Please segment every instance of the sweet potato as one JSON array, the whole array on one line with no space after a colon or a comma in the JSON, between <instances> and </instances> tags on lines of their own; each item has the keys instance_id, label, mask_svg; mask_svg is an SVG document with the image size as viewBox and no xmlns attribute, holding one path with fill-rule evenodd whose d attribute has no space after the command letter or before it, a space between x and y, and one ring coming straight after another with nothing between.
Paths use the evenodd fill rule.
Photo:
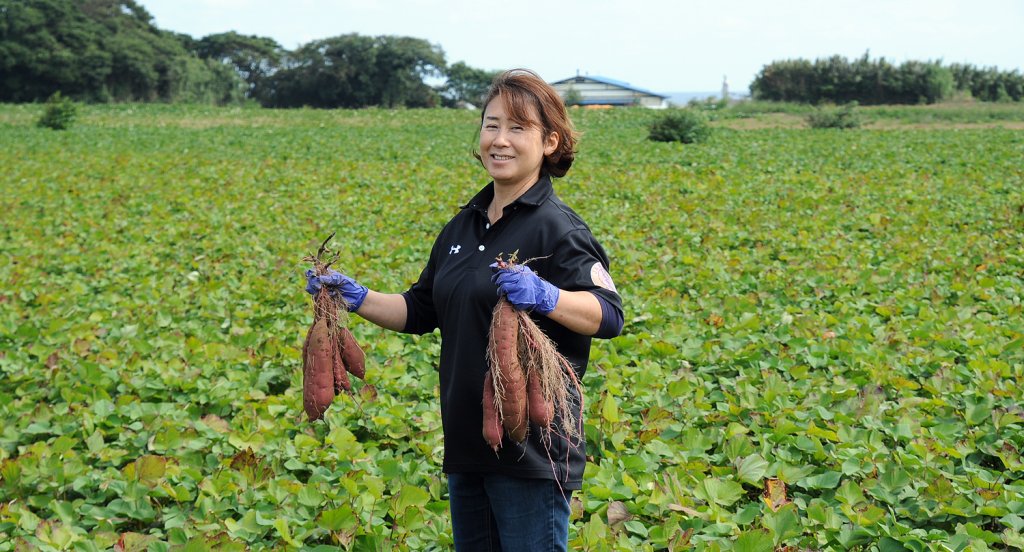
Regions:
<instances>
[{"instance_id":1,"label":"sweet potato","mask_svg":"<svg viewBox=\"0 0 1024 552\"><path fill-rule=\"evenodd\" d=\"M494 451L497 454L502 442L502 426L500 420L500 416L495 399L493 382L490 370L485 373L483 389L483 398L482 402L483 416L483 428L482 433L484 438L487 443Z\"/></svg>"},{"instance_id":2,"label":"sweet potato","mask_svg":"<svg viewBox=\"0 0 1024 552\"><path fill-rule=\"evenodd\" d=\"M554 414L554 404L550 401L545 399L541 379L537 373L532 373L528 375L526 387L528 400L529 418L531 422L543 429L546 429L550 427Z\"/></svg>"},{"instance_id":3,"label":"sweet potato","mask_svg":"<svg viewBox=\"0 0 1024 552\"><path fill-rule=\"evenodd\" d=\"M334 350L326 319L319 319L309 329L304 346L303 373L303 407L311 422L321 418L335 396L333 368Z\"/></svg>"},{"instance_id":4,"label":"sweet potato","mask_svg":"<svg viewBox=\"0 0 1024 552\"><path fill-rule=\"evenodd\" d=\"M528 400L526 392L526 376L521 365L518 348L519 332L519 318L509 301L502 296L494 309L489 338L489 347L494 361L492 365L495 393L499 403L502 425L513 441L520 443L525 440L528 430Z\"/></svg>"},{"instance_id":5,"label":"sweet potato","mask_svg":"<svg viewBox=\"0 0 1024 552\"><path fill-rule=\"evenodd\" d=\"M336 338L332 342L332 371L334 379L334 392L338 394L351 391L351 384L344 364L341 346L340 333L338 328L334 328Z\"/></svg>"},{"instance_id":6,"label":"sweet potato","mask_svg":"<svg viewBox=\"0 0 1024 552\"><path fill-rule=\"evenodd\" d=\"M365 373L365 355L349 329L341 326L338 330L338 340L341 346L342 359L346 370L359 379L364 379Z\"/></svg>"}]
</instances>

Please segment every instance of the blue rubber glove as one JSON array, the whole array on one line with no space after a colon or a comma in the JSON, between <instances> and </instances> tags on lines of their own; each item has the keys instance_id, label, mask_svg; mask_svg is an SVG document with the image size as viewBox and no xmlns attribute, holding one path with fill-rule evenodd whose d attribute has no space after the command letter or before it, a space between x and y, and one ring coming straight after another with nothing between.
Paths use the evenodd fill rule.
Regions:
<instances>
[{"instance_id":1,"label":"blue rubber glove","mask_svg":"<svg viewBox=\"0 0 1024 552\"><path fill-rule=\"evenodd\" d=\"M348 306L348 311L354 312L361 306L368 292L368 288L357 283L354 279L336 271L329 269L327 274L317 276L311 268L305 274L307 281L306 292L315 295L323 286L327 287L328 291L333 297L342 299Z\"/></svg>"},{"instance_id":2,"label":"blue rubber glove","mask_svg":"<svg viewBox=\"0 0 1024 552\"><path fill-rule=\"evenodd\" d=\"M559 298L559 289L541 278L529 267L522 265L518 265L513 268L499 268L496 263L489 265L494 272L491 280L499 287L499 294L504 293L514 308L521 310L529 310L546 315L553 311Z\"/></svg>"}]
</instances>

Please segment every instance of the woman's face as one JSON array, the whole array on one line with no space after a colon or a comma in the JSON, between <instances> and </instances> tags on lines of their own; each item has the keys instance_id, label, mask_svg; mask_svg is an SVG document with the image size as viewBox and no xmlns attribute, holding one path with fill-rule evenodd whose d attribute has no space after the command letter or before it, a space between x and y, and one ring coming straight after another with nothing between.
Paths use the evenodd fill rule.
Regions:
<instances>
[{"instance_id":1,"label":"woman's face","mask_svg":"<svg viewBox=\"0 0 1024 552\"><path fill-rule=\"evenodd\" d=\"M534 183L539 177L544 157L554 152L558 144L558 134L553 132L544 137L539 125L523 125L508 118L504 100L499 96L490 101L485 108L479 142L479 152L484 166L497 185L524 186ZM539 115L532 105L527 113L530 121L539 121Z\"/></svg>"}]
</instances>

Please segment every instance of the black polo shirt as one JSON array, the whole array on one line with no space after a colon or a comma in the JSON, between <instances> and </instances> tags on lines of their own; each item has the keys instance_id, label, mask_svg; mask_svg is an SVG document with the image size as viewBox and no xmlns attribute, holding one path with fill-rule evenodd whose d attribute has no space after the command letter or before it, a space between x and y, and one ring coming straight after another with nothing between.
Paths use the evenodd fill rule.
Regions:
<instances>
[{"instance_id":1,"label":"black polo shirt","mask_svg":"<svg viewBox=\"0 0 1024 552\"><path fill-rule=\"evenodd\" d=\"M426 267L415 284L403 294L409 311L404 332L420 334L441 329L440 390L445 451L443 469L445 473L488 472L531 478L557 479L565 489L580 489L585 462L584 442L568 444L563 438L553 438L547 451L540 438L541 432L532 426L524 449L506 438L497 457L482 438L482 392L484 375L488 368L485 351L491 314L498 297L489 266L500 255L518 251L519 261L533 259L528 266L549 282L565 291L590 290L621 312L621 300L607 277L608 257L583 220L554 194L550 178L546 175L504 210L502 217L491 227L485 212L494 195L493 183L487 185L443 228L432 248ZM538 314L532 317L575 368L581 380L588 364L591 337L580 335Z\"/></svg>"}]
</instances>

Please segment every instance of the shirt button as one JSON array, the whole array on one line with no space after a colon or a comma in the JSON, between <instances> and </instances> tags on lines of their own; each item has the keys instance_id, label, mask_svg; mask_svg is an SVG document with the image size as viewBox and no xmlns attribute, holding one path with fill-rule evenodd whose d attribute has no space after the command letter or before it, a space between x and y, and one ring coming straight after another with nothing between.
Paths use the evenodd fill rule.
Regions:
<instances>
[{"instance_id":1,"label":"shirt button","mask_svg":"<svg viewBox=\"0 0 1024 552\"><path fill-rule=\"evenodd\" d=\"M479 251L483 251L485 250L485 246L483 245L479 245L478 249Z\"/></svg>"},{"instance_id":2,"label":"shirt button","mask_svg":"<svg viewBox=\"0 0 1024 552\"><path fill-rule=\"evenodd\" d=\"M492 226L491 225L490 223L486 223L485 226L486 229L488 229Z\"/></svg>"}]
</instances>

